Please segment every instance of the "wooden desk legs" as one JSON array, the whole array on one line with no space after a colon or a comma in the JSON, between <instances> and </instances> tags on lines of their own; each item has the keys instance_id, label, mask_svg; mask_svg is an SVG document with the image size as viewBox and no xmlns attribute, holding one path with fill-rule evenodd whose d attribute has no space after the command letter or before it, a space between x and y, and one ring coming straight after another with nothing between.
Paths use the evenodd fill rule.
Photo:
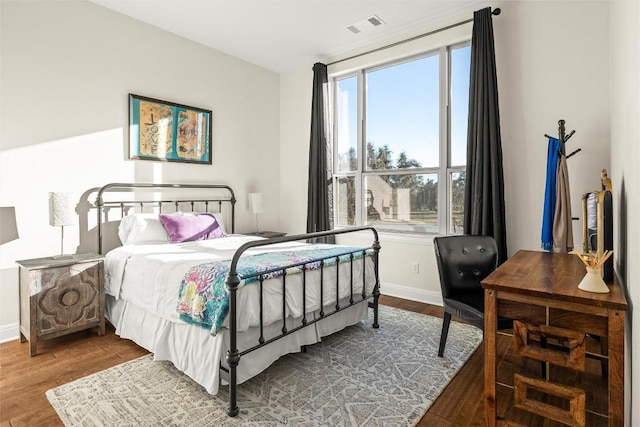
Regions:
<instances>
[{"instance_id":1,"label":"wooden desk legs","mask_svg":"<svg viewBox=\"0 0 640 427\"><path fill-rule=\"evenodd\" d=\"M608 342L608 347L609 367L608 371L609 391L609 426L624 426L624 335L625 311L620 311L610 310L608 318L608 327L609 331Z\"/></svg>"},{"instance_id":2,"label":"wooden desk legs","mask_svg":"<svg viewBox=\"0 0 640 427\"><path fill-rule=\"evenodd\" d=\"M497 308L495 291L488 289L485 293L485 306L484 343L485 349L484 396L484 402L485 424L488 427L496 427L496 343L497 313Z\"/></svg>"}]
</instances>

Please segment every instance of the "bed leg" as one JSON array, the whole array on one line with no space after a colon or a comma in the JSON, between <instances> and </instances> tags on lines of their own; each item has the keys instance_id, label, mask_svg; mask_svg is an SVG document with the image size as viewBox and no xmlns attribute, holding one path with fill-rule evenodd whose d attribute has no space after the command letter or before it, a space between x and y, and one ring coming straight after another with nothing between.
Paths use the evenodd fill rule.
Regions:
<instances>
[{"instance_id":1,"label":"bed leg","mask_svg":"<svg viewBox=\"0 0 640 427\"><path fill-rule=\"evenodd\" d=\"M374 316L372 328L377 329L379 328L378 314L379 314L379 305L378 301L379 295L374 295L374 302L373 304Z\"/></svg>"},{"instance_id":2,"label":"bed leg","mask_svg":"<svg viewBox=\"0 0 640 427\"><path fill-rule=\"evenodd\" d=\"M239 362L240 358L237 349L233 352L229 350L226 358L229 368L229 407L227 412L229 416L234 417L238 415L239 411L237 403L237 366Z\"/></svg>"},{"instance_id":3,"label":"bed leg","mask_svg":"<svg viewBox=\"0 0 640 427\"><path fill-rule=\"evenodd\" d=\"M237 403L237 367L239 363L240 357L237 347L237 331L236 302L237 292L239 285L240 279L233 264L227 277L226 283L229 294L229 325L230 347L227 353L226 359L229 369L229 407L227 412L229 416L234 417L238 415L239 411Z\"/></svg>"},{"instance_id":4,"label":"bed leg","mask_svg":"<svg viewBox=\"0 0 640 427\"><path fill-rule=\"evenodd\" d=\"M379 272L379 252L381 247L378 240L376 234L376 239L372 246L374 250L374 254L373 259L374 263L375 279L376 280L373 291L373 301L374 319L372 327L375 329L379 328L378 316L379 306L380 289Z\"/></svg>"},{"instance_id":5,"label":"bed leg","mask_svg":"<svg viewBox=\"0 0 640 427\"><path fill-rule=\"evenodd\" d=\"M374 288L373 295L372 293L373 298L373 302L368 302L368 307L373 309L374 315L373 323L372 326L374 329L378 329L379 327L378 317L379 313L379 299L380 293L377 284Z\"/></svg>"}]
</instances>

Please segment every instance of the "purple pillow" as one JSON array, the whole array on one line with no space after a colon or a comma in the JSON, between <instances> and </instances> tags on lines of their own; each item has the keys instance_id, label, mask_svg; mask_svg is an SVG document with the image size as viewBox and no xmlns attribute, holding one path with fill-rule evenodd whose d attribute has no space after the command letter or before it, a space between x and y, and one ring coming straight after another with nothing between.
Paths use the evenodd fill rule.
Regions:
<instances>
[{"instance_id":1,"label":"purple pillow","mask_svg":"<svg viewBox=\"0 0 640 427\"><path fill-rule=\"evenodd\" d=\"M205 213L198 215L168 215L160 214L159 218L162 225L166 231L169 238L170 242L174 243L199 240L212 239L225 236L215 218L212 214Z\"/></svg>"}]
</instances>

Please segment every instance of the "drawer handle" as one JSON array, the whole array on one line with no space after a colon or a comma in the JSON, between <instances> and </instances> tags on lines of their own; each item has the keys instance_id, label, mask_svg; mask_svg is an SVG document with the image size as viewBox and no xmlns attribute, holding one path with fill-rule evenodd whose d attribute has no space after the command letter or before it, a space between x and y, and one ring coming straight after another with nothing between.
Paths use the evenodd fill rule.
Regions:
<instances>
[{"instance_id":1,"label":"drawer handle","mask_svg":"<svg viewBox=\"0 0 640 427\"><path fill-rule=\"evenodd\" d=\"M582 371L585 371L585 334L580 332L562 328L540 325L532 325L516 320L513 324L513 346L514 350L518 355ZM556 350L549 348L542 348L538 342L530 340L531 335L560 340L568 349L568 353L563 351Z\"/></svg>"},{"instance_id":2,"label":"drawer handle","mask_svg":"<svg viewBox=\"0 0 640 427\"><path fill-rule=\"evenodd\" d=\"M586 422L586 413L585 406L586 396L585 391L579 388L527 377L518 374L514 374L514 406L527 411L556 421L571 426L584 427ZM569 410L534 399L528 397L528 389L533 389L546 394L568 400L569 404Z\"/></svg>"}]
</instances>

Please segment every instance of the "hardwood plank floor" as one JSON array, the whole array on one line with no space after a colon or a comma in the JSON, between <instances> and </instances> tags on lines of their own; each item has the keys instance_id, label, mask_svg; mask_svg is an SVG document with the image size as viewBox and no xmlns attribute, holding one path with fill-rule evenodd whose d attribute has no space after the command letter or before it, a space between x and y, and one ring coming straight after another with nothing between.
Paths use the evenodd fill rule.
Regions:
<instances>
[{"instance_id":1,"label":"hardwood plank floor","mask_svg":"<svg viewBox=\"0 0 640 427\"><path fill-rule=\"evenodd\" d=\"M28 343L21 344L18 340L0 344L0 427L39 426L63 426L46 397L45 392L50 389L144 355L148 352L127 339L120 339L109 324L105 336L98 336L96 330L80 332L37 344L39 353L34 357L28 357ZM481 345L432 405L417 425L422 427L447 426L483 426L483 376L484 368L483 346ZM381 303L390 306L442 318L443 311L441 307L382 295ZM497 365L509 365L509 337L498 337Z\"/></svg>"}]
</instances>

